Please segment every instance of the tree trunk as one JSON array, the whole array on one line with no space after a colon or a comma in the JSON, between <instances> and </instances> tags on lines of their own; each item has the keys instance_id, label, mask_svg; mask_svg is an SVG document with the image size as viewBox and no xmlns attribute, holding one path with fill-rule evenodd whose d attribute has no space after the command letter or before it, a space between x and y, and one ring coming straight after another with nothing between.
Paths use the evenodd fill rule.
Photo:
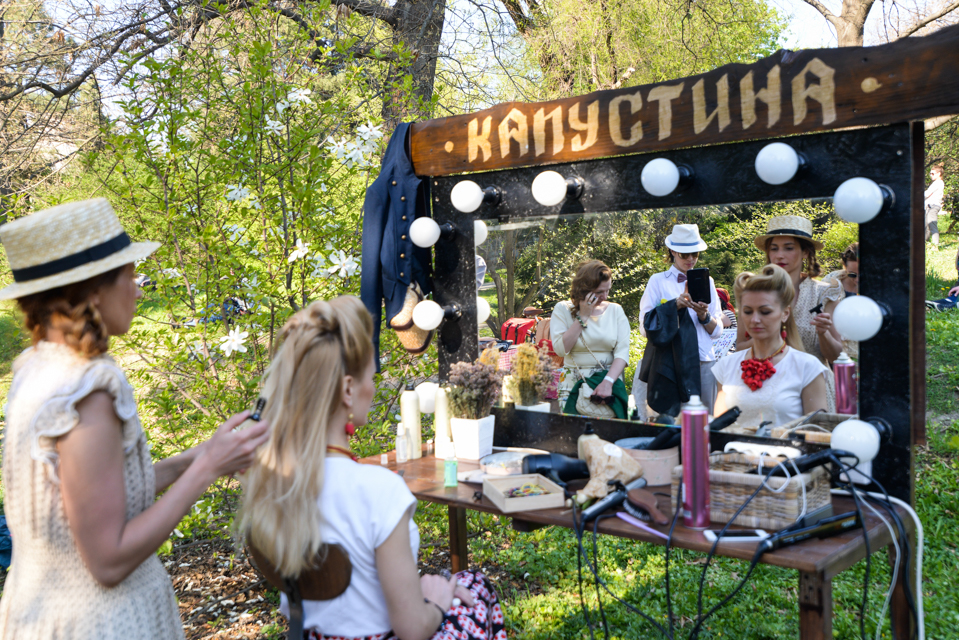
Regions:
<instances>
[{"instance_id":1,"label":"tree trunk","mask_svg":"<svg viewBox=\"0 0 959 640\"><path fill-rule=\"evenodd\" d=\"M396 22L393 32L393 45L407 50L413 58L408 61L404 60L392 63L387 80L387 92L384 98L383 114L387 131L391 130L401 122L406 121L427 119L431 116L431 103L440 42L444 24L447 0L399 0L393 9ZM407 75L412 79L412 93L408 94L404 86Z\"/></svg>"}]
</instances>

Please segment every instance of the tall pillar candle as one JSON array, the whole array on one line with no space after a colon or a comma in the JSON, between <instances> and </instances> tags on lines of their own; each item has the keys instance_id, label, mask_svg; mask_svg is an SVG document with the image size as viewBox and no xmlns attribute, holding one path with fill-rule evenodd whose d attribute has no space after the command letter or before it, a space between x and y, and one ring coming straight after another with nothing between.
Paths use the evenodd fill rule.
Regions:
<instances>
[{"instance_id":1,"label":"tall pillar candle","mask_svg":"<svg viewBox=\"0 0 959 640\"><path fill-rule=\"evenodd\" d=\"M401 395L400 400L401 418L404 424L406 434L410 444L410 459L418 459L422 457L422 442L421 419L419 397L412 384L407 384L406 389Z\"/></svg>"},{"instance_id":2,"label":"tall pillar candle","mask_svg":"<svg viewBox=\"0 0 959 640\"><path fill-rule=\"evenodd\" d=\"M453 455L451 449L450 415L449 400L445 387L439 387L436 393L434 417L435 441L435 457L444 459Z\"/></svg>"}]
</instances>

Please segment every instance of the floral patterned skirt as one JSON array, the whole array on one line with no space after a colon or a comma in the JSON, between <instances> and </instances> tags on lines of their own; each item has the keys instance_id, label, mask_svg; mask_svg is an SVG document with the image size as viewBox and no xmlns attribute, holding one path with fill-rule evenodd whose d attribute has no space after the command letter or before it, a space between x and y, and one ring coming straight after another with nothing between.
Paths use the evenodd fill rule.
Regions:
<instances>
[{"instance_id":1,"label":"floral patterned skirt","mask_svg":"<svg viewBox=\"0 0 959 640\"><path fill-rule=\"evenodd\" d=\"M496 594L488 579L480 572L463 571L456 574L459 584L470 591L475 602L473 608L463 605L453 606L445 613L443 621L438 631L432 636L430 640L506 640L506 634L503 613ZM360 638L349 638L341 636L326 636L313 629L304 632L304 640L394 640L398 637L391 631Z\"/></svg>"}]
</instances>

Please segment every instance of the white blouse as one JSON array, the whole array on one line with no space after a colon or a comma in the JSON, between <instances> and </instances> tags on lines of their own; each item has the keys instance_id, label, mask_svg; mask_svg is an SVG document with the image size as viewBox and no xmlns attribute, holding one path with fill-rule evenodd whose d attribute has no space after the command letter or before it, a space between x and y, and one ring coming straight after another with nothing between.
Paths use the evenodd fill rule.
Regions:
<instances>
[{"instance_id":1,"label":"white blouse","mask_svg":"<svg viewBox=\"0 0 959 640\"><path fill-rule=\"evenodd\" d=\"M564 357L564 366L574 366L582 368L608 368L616 358L629 362L630 327L627 316L619 304L609 302L605 311L600 315L592 315L570 352L565 349L562 336L577 320L572 317L572 302L562 301L555 306L551 316L550 331L553 348L557 355Z\"/></svg>"},{"instance_id":2,"label":"white blouse","mask_svg":"<svg viewBox=\"0 0 959 640\"><path fill-rule=\"evenodd\" d=\"M788 347L784 356L775 366L776 373L764 382L762 387L753 392L743 381L741 364L745 359L753 357L752 349L732 353L718 360L711 370L712 374L721 385L727 409L738 405L742 412L736 424L747 427L758 426L761 422L770 421L777 426L804 416L801 394L803 389L828 370L816 357Z\"/></svg>"},{"instance_id":3,"label":"white blouse","mask_svg":"<svg viewBox=\"0 0 959 640\"><path fill-rule=\"evenodd\" d=\"M655 274L650 279L641 298L639 322L641 334L645 337L646 333L644 319L647 313L664 301L676 299L683 293L686 287L685 283L678 282L679 271L675 266L671 266L667 271ZM714 320L716 324L711 335L705 329L705 325L701 324L695 311L691 308L687 310L696 328L699 350L699 361L704 362L712 361L716 358L713 353L713 340L719 337L722 333L723 327L720 319L721 309L718 294L716 293L714 280L710 276L710 301L708 305L708 311L710 318Z\"/></svg>"}]
</instances>

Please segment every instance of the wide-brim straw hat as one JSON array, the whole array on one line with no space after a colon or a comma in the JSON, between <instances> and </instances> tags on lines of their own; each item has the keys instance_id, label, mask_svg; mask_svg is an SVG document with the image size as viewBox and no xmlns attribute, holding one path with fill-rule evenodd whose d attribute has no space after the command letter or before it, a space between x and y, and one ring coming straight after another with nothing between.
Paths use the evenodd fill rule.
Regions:
<instances>
[{"instance_id":1,"label":"wide-brim straw hat","mask_svg":"<svg viewBox=\"0 0 959 640\"><path fill-rule=\"evenodd\" d=\"M161 245L156 242L132 242L122 226L109 202L103 198L68 203L33 213L0 227L0 239L5 249L15 283L0 291L0 299L13 299L79 282L149 256Z\"/></svg>"},{"instance_id":2,"label":"wide-brim straw hat","mask_svg":"<svg viewBox=\"0 0 959 640\"><path fill-rule=\"evenodd\" d=\"M667 247L672 250L681 253L689 253L698 252L706 250L708 246L701 238L699 232L698 225L694 224L678 224L673 226L672 233L666 237L664 242Z\"/></svg>"},{"instance_id":3,"label":"wide-brim straw hat","mask_svg":"<svg viewBox=\"0 0 959 640\"><path fill-rule=\"evenodd\" d=\"M767 222L767 233L756 237L754 243L762 251L766 251L766 243L769 238L781 236L790 236L805 239L812 243L816 250L820 251L824 247L823 243L813 237L812 221L800 216L787 215L770 218Z\"/></svg>"}]
</instances>

